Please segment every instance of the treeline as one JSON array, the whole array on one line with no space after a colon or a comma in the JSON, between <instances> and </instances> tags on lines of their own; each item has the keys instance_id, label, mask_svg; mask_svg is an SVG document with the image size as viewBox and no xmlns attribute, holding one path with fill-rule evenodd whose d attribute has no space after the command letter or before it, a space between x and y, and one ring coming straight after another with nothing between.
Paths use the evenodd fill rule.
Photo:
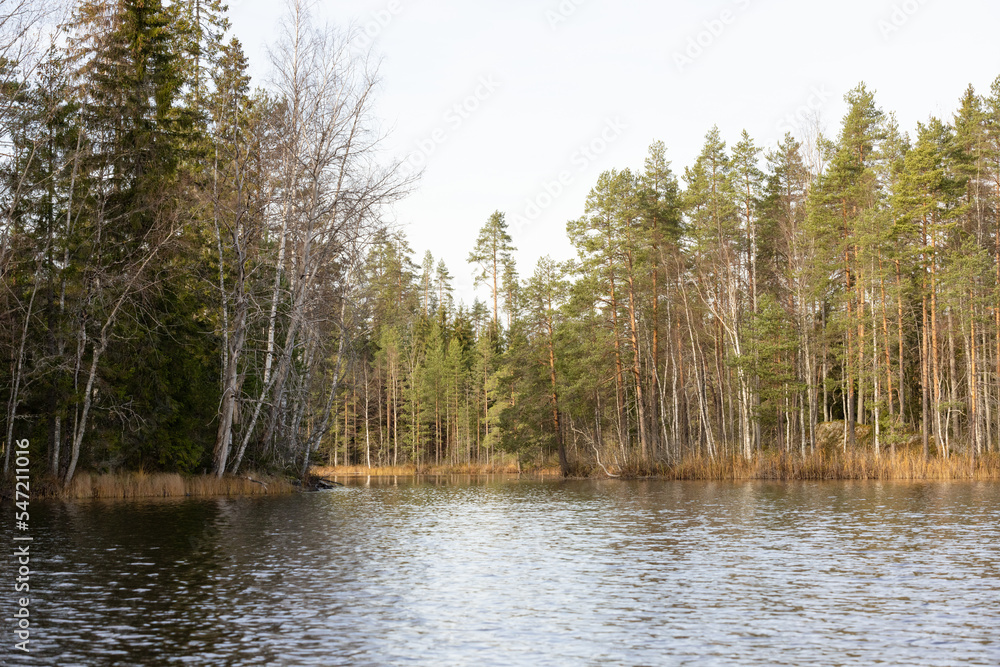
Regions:
<instances>
[{"instance_id":1,"label":"treeline","mask_svg":"<svg viewBox=\"0 0 1000 667\"><path fill-rule=\"evenodd\" d=\"M420 268L409 263L410 250L401 236L382 235L367 258L364 296L356 304L365 328L337 409L341 419L324 448L330 463L371 464L489 462L496 451L516 453L520 460L556 457L567 472L580 461L640 471L692 457L752 457L766 451L806 456L816 453L821 422L842 422L835 449L854 454L917 450L924 456L978 455L997 449L1000 425L1000 78L985 97L969 88L950 122L932 117L911 136L902 133L863 84L846 95L848 108L835 141L815 134L807 147L790 135L769 151L758 147L745 131L730 150L715 128L707 134L702 152L678 180L659 141L651 146L643 168L603 172L587 197L584 216L566 225L579 259L562 264L543 257L528 278L519 278L504 214L496 212L486 221L468 258L491 297L468 308L452 304L448 270L428 253Z\"/></svg>"},{"instance_id":2,"label":"treeline","mask_svg":"<svg viewBox=\"0 0 1000 667\"><path fill-rule=\"evenodd\" d=\"M14 439L30 438L34 464L68 484L78 469L210 470L219 475L251 466L305 471L311 462L373 466L558 461L566 473L582 462L640 470L694 456L751 458L767 450L802 456L817 450L821 423L844 422L838 449L877 454L915 446L927 457L995 451L1000 437L1000 78L986 96L969 89L951 120L931 118L908 137L862 84L847 95L848 110L835 140L813 135L806 147L792 136L766 151L744 133L730 150L714 128L694 164L675 175L662 142L652 144L643 167L602 173L587 198L583 217L566 224L576 261L541 259L528 276L520 276L503 212L486 218L468 260L488 300L455 304L449 269L429 251L418 265L404 233L382 223L382 211L410 186L396 166L378 163L378 126L370 111L376 74L349 35L315 29L303 7L293 4L272 57L273 80L266 89L253 89L239 41L226 39L224 8L215 0L86 0L49 49L25 48L36 6L23 0L17 20L3 19L0 70L0 345L5 471Z\"/></svg>"}]
</instances>

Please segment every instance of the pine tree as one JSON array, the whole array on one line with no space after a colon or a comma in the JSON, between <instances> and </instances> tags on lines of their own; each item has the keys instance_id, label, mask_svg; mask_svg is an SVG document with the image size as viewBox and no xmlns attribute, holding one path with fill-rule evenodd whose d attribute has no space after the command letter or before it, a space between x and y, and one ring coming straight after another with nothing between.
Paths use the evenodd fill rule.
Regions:
<instances>
[{"instance_id":1,"label":"pine tree","mask_svg":"<svg viewBox=\"0 0 1000 667\"><path fill-rule=\"evenodd\" d=\"M568 284L564 277L565 269L546 255L539 259L534 272L524 289L529 317L531 337L535 343L532 347L543 360L540 366L547 366L549 378L549 398L551 402L552 425L561 472L565 477L571 472L567 455L563 427L560 422L558 363L556 347L556 331L560 325L560 308L568 296Z\"/></svg>"},{"instance_id":2,"label":"pine tree","mask_svg":"<svg viewBox=\"0 0 1000 667\"><path fill-rule=\"evenodd\" d=\"M960 212L958 199L966 186L957 176L951 163L955 151L953 130L933 117L927 125L918 124L918 137L913 149L907 153L895 203L897 214L919 229L922 329L921 337L922 421L925 458L928 454L929 439L932 434L938 448L943 454L946 441L942 419L942 376L941 365L943 354L940 338L941 331L938 276L955 217Z\"/></svg>"},{"instance_id":3,"label":"pine tree","mask_svg":"<svg viewBox=\"0 0 1000 667\"><path fill-rule=\"evenodd\" d=\"M485 284L489 285L493 302L493 326L499 328L499 301L505 268L510 264L514 250L504 214L499 211L495 211L480 230L474 247L466 260L471 264L478 265L479 269L475 276L475 285Z\"/></svg>"},{"instance_id":4,"label":"pine tree","mask_svg":"<svg viewBox=\"0 0 1000 667\"><path fill-rule=\"evenodd\" d=\"M713 329L706 332L712 343L712 365L715 371L716 389L720 397L717 408L719 432L724 445L738 439L744 454L748 454L752 446L750 427L751 410L748 379L742 359L744 355L746 304L743 297L746 292L740 265L745 252L733 186L732 164L717 128L713 127L707 135L702 151L691 168L684 173L687 186L684 196L688 231L693 250L692 265L701 305L710 312L709 325ZM739 386L736 396L727 389L731 382L727 361L733 362ZM708 385L708 353L699 350L704 381ZM737 399L740 421L737 434L733 410L733 398ZM706 415L704 428L709 431L712 427Z\"/></svg>"},{"instance_id":5,"label":"pine tree","mask_svg":"<svg viewBox=\"0 0 1000 667\"><path fill-rule=\"evenodd\" d=\"M800 417L800 451L804 455L807 442L811 451L815 451L817 422L819 418L815 352L815 295L810 292L810 269L813 265L816 249L805 231L806 199L810 177L801 154L801 144L787 133L781 144L767 155L769 177L763 204L760 274L762 288L780 303L786 303L798 338L797 380L805 385L807 414ZM754 339L766 344L766 334L758 330Z\"/></svg>"},{"instance_id":6,"label":"pine tree","mask_svg":"<svg viewBox=\"0 0 1000 667\"><path fill-rule=\"evenodd\" d=\"M629 442L630 422L626 408L625 352L622 343L621 308L621 272L622 241L620 208L632 185L632 175L613 170L601 174L588 195L584 217L567 223L567 232L581 259L579 269L587 276L580 286L587 290L587 299L594 305L601 304L601 317L608 323L613 352L615 390L614 417L618 440L623 446Z\"/></svg>"},{"instance_id":7,"label":"pine tree","mask_svg":"<svg viewBox=\"0 0 1000 667\"><path fill-rule=\"evenodd\" d=\"M731 158L732 180L742 235L747 239L745 250L746 259L738 262L741 278L750 302L744 307L751 321L756 320L758 312L759 273L758 264L760 252L759 209L764 187L765 176L758 166L762 150L757 148L748 133L744 130L738 143L734 146ZM760 427L755 419L752 426L748 418L759 410L758 375L756 371L739 378L741 390L745 396L742 400L741 415L746 415L740 429L744 432L744 453L747 457L760 448ZM752 326L745 334L746 341L740 344L740 348L749 347L753 352L752 366L756 366L760 362L756 356L762 333ZM746 366L737 358L738 375L744 372L738 369Z\"/></svg>"},{"instance_id":8,"label":"pine tree","mask_svg":"<svg viewBox=\"0 0 1000 667\"><path fill-rule=\"evenodd\" d=\"M671 264L667 258L676 256L681 232L681 209L679 187L666 156L666 147L658 140L649 147L641 182L642 215L651 247L649 258L652 338L651 345L651 423L655 426L651 431L656 433L655 424L659 423L662 436L665 441L667 429L664 413L664 388L660 378L662 324L661 303L665 301L667 306L667 319L671 320L669 284L678 280L675 275L668 274L667 267ZM668 374L665 362L663 367L663 379ZM677 369L671 368L673 374Z\"/></svg>"},{"instance_id":9,"label":"pine tree","mask_svg":"<svg viewBox=\"0 0 1000 667\"><path fill-rule=\"evenodd\" d=\"M856 447L855 425L859 418L863 419L865 391L863 372L867 337L865 333L865 312L866 308L864 268L860 256L859 228L882 204L883 194L880 189L875 170L880 144L884 138L885 115L875 104L873 93L863 83L844 96L849 108L842 122L840 134L827 169L819 178L810 201L810 228L816 236L817 247L836 250L818 258L828 275L840 271L842 286L838 294L832 282L827 288L837 295L844 310L834 309L835 318L831 323L838 325L846 342L839 359L843 375L841 387L844 396L846 427L845 447Z\"/></svg>"}]
</instances>

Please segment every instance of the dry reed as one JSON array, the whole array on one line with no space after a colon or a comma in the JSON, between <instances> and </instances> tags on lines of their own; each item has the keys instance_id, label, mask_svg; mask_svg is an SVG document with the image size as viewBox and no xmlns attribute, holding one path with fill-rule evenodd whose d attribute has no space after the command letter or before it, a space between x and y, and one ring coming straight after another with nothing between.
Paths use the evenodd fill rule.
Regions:
<instances>
[{"instance_id":1,"label":"dry reed","mask_svg":"<svg viewBox=\"0 0 1000 667\"><path fill-rule=\"evenodd\" d=\"M736 455L715 456L693 455L672 463L646 464L636 461L620 462L609 457L602 457L606 467L599 466L596 461L578 461L572 470L572 477L604 477L611 476L625 478L650 477L679 480L1000 480L1000 454L994 453L975 457L953 454L947 458L931 457L925 459L919 451L911 448L901 448L894 453L884 452L877 457L871 452L845 452L829 449L802 456L796 453L767 452L748 458ZM518 474L517 464L489 465L467 465L415 466L411 465L368 468L364 466L315 467L310 471L316 477L448 475ZM560 476L558 467L548 465L520 471L531 476Z\"/></svg>"},{"instance_id":2,"label":"dry reed","mask_svg":"<svg viewBox=\"0 0 1000 667\"><path fill-rule=\"evenodd\" d=\"M820 452L804 456L786 453L764 453L748 459L740 456L715 457L697 456L688 457L675 464L658 466L649 472L657 476L672 479L701 480L1000 480L1000 454L990 454L974 458L962 455L952 455L947 458L931 457L926 459L920 454L902 450L894 454L885 453L879 456L869 452L826 453Z\"/></svg>"},{"instance_id":3,"label":"dry reed","mask_svg":"<svg viewBox=\"0 0 1000 667\"><path fill-rule=\"evenodd\" d=\"M287 481L266 476L249 475L254 481L246 477L225 476L220 479L210 475L194 476L184 476L174 473L148 473L137 471L111 474L92 474L84 471L76 475L68 488L58 490L54 495L71 499L94 498L139 498L193 496L235 496L290 493L296 488Z\"/></svg>"},{"instance_id":4,"label":"dry reed","mask_svg":"<svg viewBox=\"0 0 1000 667\"><path fill-rule=\"evenodd\" d=\"M623 478L650 477L675 480L942 480L1000 480L1000 453L989 453L976 457L954 454L946 458L934 456L925 459L917 448L903 447L894 453L848 452L823 448L805 456L783 452L765 452L750 458L735 455L719 456L691 455L677 462L645 465L634 462L604 468L593 462L580 461L574 468L573 477L605 477L609 474ZM53 480L32 487L37 494L71 499L100 498L112 499L196 496L237 496L287 494L298 490L288 480L262 475L213 477L137 471L111 474L78 473L68 488L63 489ZM310 469L314 477L380 476L524 474L545 477L561 475L557 466L545 465L519 470L516 462L504 462L495 465L467 464L417 467L413 465L375 467L355 466L321 466Z\"/></svg>"},{"instance_id":5,"label":"dry reed","mask_svg":"<svg viewBox=\"0 0 1000 667\"><path fill-rule=\"evenodd\" d=\"M311 468L310 472L313 476L323 478L355 476L371 476L376 477L430 475L462 475L529 474L533 476L559 475L559 468L545 467L528 469L523 467L519 469L517 461L488 464L449 464L416 466L412 464L397 466L374 466L370 468L363 466L318 466Z\"/></svg>"}]
</instances>

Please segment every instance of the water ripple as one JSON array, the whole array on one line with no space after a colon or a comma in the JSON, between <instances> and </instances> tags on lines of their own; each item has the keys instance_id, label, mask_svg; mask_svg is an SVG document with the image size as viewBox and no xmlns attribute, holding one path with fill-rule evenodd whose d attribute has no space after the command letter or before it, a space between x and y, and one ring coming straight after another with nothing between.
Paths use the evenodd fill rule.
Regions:
<instances>
[{"instance_id":1,"label":"water ripple","mask_svg":"<svg viewBox=\"0 0 1000 667\"><path fill-rule=\"evenodd\" d=\"M989 484L582 482L481 481L420 483L402 479L355 484L328 492L289 497L117 503L40 504L33 514L33 646L36 664L402 665L601 665L692 664L745 665L1000 664L996 628L1000 626L1000 484Z\"/></svg>"}]
</instances>

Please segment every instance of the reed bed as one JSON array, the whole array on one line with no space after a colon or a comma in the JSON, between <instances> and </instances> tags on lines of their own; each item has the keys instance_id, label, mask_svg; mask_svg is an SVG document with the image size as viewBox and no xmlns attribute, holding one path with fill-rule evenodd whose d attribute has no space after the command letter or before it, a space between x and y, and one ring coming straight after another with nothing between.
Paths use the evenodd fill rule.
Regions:
<instances>
[{"instance_id":1,"label":"reed bed","mask_svg":"<svg viewBox=\"0 0 1000 667\"><path fill-rule=\"evenodd\" d=\"M925 459L919 451L903 449L894 453L886 452L877 457L871 452L818 451L804 456L795 453L767 452L749 458L733 455L710 457L696 454L673 463L609 465L605 467L580 461L572 470L573 477L613 477L629 478L650 477L674 480L719 480L738 481L761 480L1000 480L1000 453L989 453L976 457L954 454L946 458L935 456ZM76 499L92 498L115 499L199 496L244 496L286 494L298 490L290 481L265 475L227 476L220 479L210 475L194 476L166 473L147 473L139 471L107 474L79 473L68 488L62 489L55 483L33 485L33 491L39 495ZM310 471L314 477L325 478L356 476L468 475L525 474L535 477L559 477L559 467L546 465L521 470L515 461L490 465L470 464L427 466L410 465L377 467L353 466L317 466Z\"/></svg>"},{"instance_id":2,"label":"reed bed","mask_svg":"<svg viewBox=\"0 0 1000 667\"><path fill-rule=\"evenodd\" d=\"M214 477L210 475L188 476L171 473L145 473L140 471L108 474L94 474L83 472L76 475L68 488L56 491L53 495L72 499L95 498L136 498L202 496L242 496L291 493L296 490L291 483L283 479L260 475Z\"/></svg>"},{"instance_id":3,"label":"reed bed","mask_svg":"<svg viewBox=\"0 0 1000 667\"><path fill-rule=\"evenodd\" d=\"M658 477L682 480L960 480L1000 480L1000 454L989 454L977 457L953 454L947 458L933 457L925 459L921 454L905 451L894 454L885 453L877 457L872 452L820 453L803 455L784 453L764 453L748 459L738 456L717 457L693 456L671 465L655 466L649 473Z\"/></svg>"},{"instance_id":4,"label":"reed bed","mask_svg":"<svg viewBox=\"0 0 1000 667\"><path fill-rule=\"evenodd\" d=\"M919 450L901 449L894 453L884 451L879 457L870 452L817 451L803 456L797 453L767 452L748 458L732 454L720 456L691 455L673 463L644 463L633 461L622 463L609 456L602 456L603 466L594 461L580 460L573 465L570 476L578 478L656 478L678 480L1000 480L1000 453L990 453L975 457L953 454L947 458L932 456L925 459ZM516 463L499 465L450 465L417 467L413 465L380 467L350 466L328 466L311 468L311 475L321 478L360 476L471 475L506 474L524 474L534 477L559 477L561 472L557 466L549 464L518 471Z\"/></svg>"},{"instance_id":5,"label":"reed bed","mask_svg":"<svg viewBox=\"0 0 1000 667\"><path fill-rule=\"evenodd\" d=\"M558 467L552 466L528 468L520 467L516 461L491 464L453 464L431 465L374 466L370 468L365 466L315 466L309 471L314 477L325 478L355 476L375 476L379 477L394 476L438 475L462 475L529 474L533 476L556 476L560 474Z\"/></svg>"}]
</instances>

